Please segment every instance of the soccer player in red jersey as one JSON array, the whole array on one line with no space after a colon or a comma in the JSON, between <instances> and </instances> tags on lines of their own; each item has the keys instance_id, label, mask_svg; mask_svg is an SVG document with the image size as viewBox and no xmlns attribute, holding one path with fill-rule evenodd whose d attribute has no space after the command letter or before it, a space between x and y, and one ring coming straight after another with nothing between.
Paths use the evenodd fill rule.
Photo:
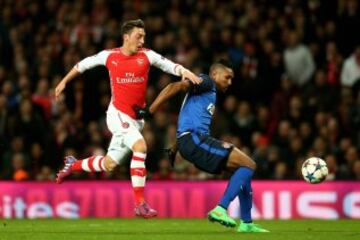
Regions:
<instances>
[{"instance_id":1,"label":"soccer player in red jersey","mask_svg":"<svg viewBox=\"0 0 360 240\"><path fill-rule=\"evenodd\" d=\"M106 156L94 156L81 160L76 159L72 156L65 157L65 165L59 172L56 179L57 183L62 183L66 177L70 175L73 171L85 171L89 172L112 171L124 158L131 150L133 153L130 166L131 181L135 196L135 214L147 218L156 217L157 211L151 208L144 200L144 191L146 176L145 160L147 151L145 140L140 132L144 125L143 119L137 119L133 107L138 106L145 107L145 95L147 87L149 69L151 65L173 75L180 76L184 79L188 79L195 84L199 84L202 81L195 74L182 66L174 63L151 50L143 48L145 35L145 25L141 19L126 21L122 26L122 30L123 45L119 48L104 50L93 56L87 57L75 65L56 87L55 92L55 97L58 98L65 88L67 83L85 71L94 67L101 65L106 66L109 72L112 94L112 98L107 111L107 125L109 130L113 133Z\"/></svg>"}]
</instances>

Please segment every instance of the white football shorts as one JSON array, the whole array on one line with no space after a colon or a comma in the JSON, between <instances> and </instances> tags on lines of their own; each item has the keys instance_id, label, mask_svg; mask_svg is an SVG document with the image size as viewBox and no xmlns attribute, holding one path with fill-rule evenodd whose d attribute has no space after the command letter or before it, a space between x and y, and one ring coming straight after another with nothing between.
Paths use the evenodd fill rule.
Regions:
<instances>
[{"instance_id":1,"label":"white football shorts","mask_svg":"<svg viewBox=\"0 0 360 240\"><path fill-rule=\"evenodd\" d=\"M144 120L137 120L132 118L126 114L118 110L110 103L107 113L106 119L107 125L112 134L112 137L109 146L107 154L120 165L127 155L131 153L131 149L135 142L143 138L141 132L144 126L145 122Z\"/></svg>"}]
</instances>

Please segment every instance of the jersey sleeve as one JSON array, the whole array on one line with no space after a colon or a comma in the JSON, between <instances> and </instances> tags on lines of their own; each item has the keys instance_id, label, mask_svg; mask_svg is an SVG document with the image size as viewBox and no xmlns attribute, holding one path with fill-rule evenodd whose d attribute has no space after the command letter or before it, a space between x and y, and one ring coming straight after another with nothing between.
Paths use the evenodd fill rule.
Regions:
<instances>
[{"instance_id":1,"label":"jersey sleeve","mask_svg":"<svg viewBox=\"0 0 360 240\"><path fill-rule=\"evenodd\" d=\"M201 83L197 85L193 85L193 92L196 93L201 93L206 92L212 90L214 83L210 78L205 75L202 75L202 74L198 76L202 79L202 81Z\"/></svg>"},{"instance_id":2,"label":"jersey sleeve","mask_svg":"<svg viewBox=\"0 0 360 240\"><path fill-rule=\"evenodd\" d=\"M147 50L145 53L147 56L149 60L150 64L160 69L165 72L173 75L180 76L181 74L181 69L183 69L183 68L180 64L176 64L170 60L153 51L154 50Z\"/></svg>"},{"instance_id":3,"label":"jersey sleeve","mask_svg":"<svg viewBox=\"0 0 360 240\"><path fill-rule=\"evenodd\" d=\"M105 67L107 58L109 56L110 52L106 50L104 50L100 52L99 53L92 56L90 56L82 60L75 65L75 68L81 73L82 73L87 70L101 65Z\"/></svg>"}]
</instances>

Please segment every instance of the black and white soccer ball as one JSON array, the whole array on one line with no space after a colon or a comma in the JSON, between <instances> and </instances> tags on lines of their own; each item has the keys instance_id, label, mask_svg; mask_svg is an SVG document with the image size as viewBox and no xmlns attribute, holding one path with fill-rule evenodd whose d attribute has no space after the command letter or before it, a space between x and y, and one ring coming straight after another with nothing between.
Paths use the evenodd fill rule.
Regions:
<instances>
[{"instance_id":1,"label":"black and white soccer ball","mask_svg":"<svg viewBox=\"0 0 360 240\"><path fill-rule=\"evenodd\" d=\"M320 183L325 180L327 175L328 175L328 170L326 162L322 159L317 157L311 157L304 161L302 165L302 173L304 180L312 184L315 184Z\"/></svg>"}]
</instances>

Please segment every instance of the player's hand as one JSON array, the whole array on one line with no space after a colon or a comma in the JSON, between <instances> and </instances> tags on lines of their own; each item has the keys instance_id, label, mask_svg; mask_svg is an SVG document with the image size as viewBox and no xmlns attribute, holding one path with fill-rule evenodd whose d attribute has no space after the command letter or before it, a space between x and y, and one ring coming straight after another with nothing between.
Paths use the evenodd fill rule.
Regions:
<instances>
[{"instance_id":1,"label":"player's hand","mask_svg":"<svg viewBox=\"0 0 360 240\"><path fill-rule=\"evenodd\" d=\"M184 70L182 72L182 80L188 79L194 84L200 84L202 81L202 79L197 76L189 70L184 68Z\"/></svg>"},{"instance_id":2,"label":"player's hand","mask_svg":"<svg viewBox=\"0 0 360 240\"><path fill-rule=\"evenodd\" d=\"M142 108L136 105L132 107L134 108L133 109L136 115L136 118L139 119L151 119L152 117L152 115L149 111L148 107Z\"/></svg>"},{"instance_id":3,"label":"player's hand","mask_svg":"<svg viewBox=\"0 0 360 240\"><path fill-rule=\"evenodd\" d=\"M55 91L55 99L58 100L59 100L60 95L64 90L66 86L66 83L63 81L62 81L56 86Z\"/></svg>"},{"instance_id":4,"label":"player's hand","mask_svg":"<svg viewBox=\"0 0 360 240\"><path fill-rule=\"evenodd\" d=\"M170 162L171 167L174 167L175 164L176 152L175 152L170 148L165 148L164 151L167 155Z\"/></svg>"},{"instance_id":5,"label":"player's hand","mask_svg":"<svg viewBox=\"0 0 360 240\"><path fill-rule=\"evenodd\" d=\"M167 155L171 165L171 167L174 167L174 165L176 157L176 151L178 150L171 148L165 148L164 151Z\"/></svg>"}]
</instances>

